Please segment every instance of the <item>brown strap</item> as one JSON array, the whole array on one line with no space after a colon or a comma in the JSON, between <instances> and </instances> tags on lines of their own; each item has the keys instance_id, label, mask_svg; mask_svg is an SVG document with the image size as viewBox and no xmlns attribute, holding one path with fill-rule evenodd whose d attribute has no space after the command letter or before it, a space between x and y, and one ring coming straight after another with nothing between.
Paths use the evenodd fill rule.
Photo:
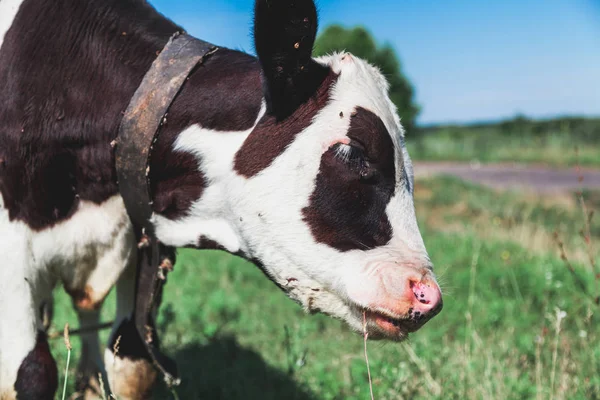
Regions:
<instances>
[{"instance_id":1,"label":"brown strap","mask_svg":"<svg viewBox=\"0 0 600 400\"><path fill-rule=\"evenodd\" d=\"M154 329L154 313L159 304L165 279L163 270L164 260L174 260L174 251L160 244L156 238L150 219L152 215L152 205L148 186L149 164L152 148L169 107L185 82L193 68L202 62L206 57L218 49L213 45L184 34L176 33L170 39L162 51L155 60L133 96L121 122L115 153L119 190L132 223L139 243L138 252L135 304L133 319L144 344L155 365L164 375L167 385L175 385L179 383L175 363L159 351Z\"/></svg>"},{"instance_id":2,"label":"brown strap","mask_svg":"<svg viewBox=\"0 0 600 400\"><path fill-rule=\"evenodd\" d=\"M116 165L120 191L130 217L134 224L151 230L150 219L152 213L150 196L148 191L149 157L159 127L169 107L192 70L206 55L215 51L215 46L187 35L175 33L155 60L132 98L121 122L116 151Z\"/></svg>"}]
</instances>

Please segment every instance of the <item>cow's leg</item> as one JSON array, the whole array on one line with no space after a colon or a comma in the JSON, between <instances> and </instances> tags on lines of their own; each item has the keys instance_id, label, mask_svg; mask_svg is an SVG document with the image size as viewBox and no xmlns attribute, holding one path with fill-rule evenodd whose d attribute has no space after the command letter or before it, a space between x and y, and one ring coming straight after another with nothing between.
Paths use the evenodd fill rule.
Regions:
<instances>
[{"instance_id":1,"label":"cow's leg","mask_svg":"<svg viewBox=\"0 0 600 400\"><path fill-rule=\"evenodd\" d=\"M96 399L101 398L100 385L98 374L103 374L104 383L108 386L99 343L98 330L85 330L89 328L97 327L100 323L100 310L105 298L129 264L133 263L135 244L135 238L128 219L123 218L111 220L112 215L110 209L106 211L109 226L113 228L110 232L109 238L99 243L93 243L86 247L82 247L82 251L78 258L72 262L56 267L62 279L65 290L71 296L74 307L78 315L79 325L85 331L81 336L82 352L76 375L76 387L78 392L84 395L84 399Z\"/></svg>"},{"instance_id":2,"label":"cow's leg","mask_svg":"<svg viewBox=\"0 0 600 400\"><path fill-rule=\"evenodd\" d=\"M34 299L27 291L27 282L23 280L24 285L19 282L11 282L16 286L21 286L19 296L8 299L3 295L7 293L2 287L0 294L0 326L0 400L27 399L49 400L53 399L57 387L58 377L56 364L50 352L45 332L41 329L41 319L35 310ZM13 289L12 294L18 294Z\"/></svg>"},{"instance_id":3,"label":"cow's leg","mask_svg":"<svg viewBox=\"0 0 600 400\"><path fill-rule=\"evenodd\" d=\"M117 313L110 340L105 352L105 365L111 390L118 399L128 400L133 399L146 399L151 398L151 393L157 377L157 373L150 361L144 345L138 335L131 317L133 313L135 293L135 262L131 264L117 282Z\"/></svg>"},{"instance_id":4,"label":"cow's leg","mask_svg":"<svg viewBox=\"0 0 600 400\"><path fill-rule=\"evenodd\" d=\"M31 233L24 224L9 221L6 211L2 206L2 198L0 195L0 255L3 259L0 263L0 400L25 399L53 399L57 386L57 368L50 352L46 336L44 332L42 317L50 302L52 284L46 271L35 263L30 239Z\"/></svg>"},{"instance_id":5,"label":"cow's leg","mask_svg":"<svg viewBox=\"0 0 600 400\"><path fill-rule=\"evenodd\" d=\"M79 364L77 369L76 382L77 391L82 394L84 399L98 399L102 398L101 387L99 380L99 374L102 376L103 382L106 382L106 375L104 369L100 348L98 331L94 328L100 324L100 309L88 310L77 309L79 326L83 331L80 336L82 347Z\"/></svg>"}]
</instances>

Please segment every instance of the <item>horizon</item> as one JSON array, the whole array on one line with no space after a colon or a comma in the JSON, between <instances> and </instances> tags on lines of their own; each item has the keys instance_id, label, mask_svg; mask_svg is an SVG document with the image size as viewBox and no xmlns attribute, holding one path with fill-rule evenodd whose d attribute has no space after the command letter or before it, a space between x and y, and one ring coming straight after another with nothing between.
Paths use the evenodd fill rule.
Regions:
<instances>
[{"instance_id":1,"label":"horizon","mask_svg":"<svg viewBox=\"0 0 600 400\"><path fill-rule=\"evenodd\" d=\"M439 122L424 122L426 123L418 122L417 124L417 128L427 129L432 128L441 127L462 126L466 127L475 126L483 126L500 124L504 122L514 121L519 118L524 117L527 121L544 123L545 122L567 119L577 119L596 120L600 121L600 115L581 115L575 114L553 115L549 117L539 116L541 117L532 117L522 114L515 114L515 115L493 119L485 119L465 121L455 122L447 122L443 121Z\"/></svg>"},{"instance_id":2,"label":"horizon","mask_svg":"<svg viewBox=\"0 0 600 400\"><path fill-rule=\"evenodd\" d=\"M317 2L319 9L319 33L332 23L348 27L361 25L370 31L378 44L390 43L398 53L403 72L415 88L415 100L421 107L417 125L470 124L485 121L502 121L520 115L533 119L551 119L563 117L600 117L600 3L593 0L531 0L523 3L516 0L482 3L471 0L434 4L412 0L401 2L382 0L376 6L356 0L322 0ZM207 0L200 2L189 0L150 0L157 9L193 35L216 44L254 54L251 33L253 0Z\"/></svg>"}]
</instances>

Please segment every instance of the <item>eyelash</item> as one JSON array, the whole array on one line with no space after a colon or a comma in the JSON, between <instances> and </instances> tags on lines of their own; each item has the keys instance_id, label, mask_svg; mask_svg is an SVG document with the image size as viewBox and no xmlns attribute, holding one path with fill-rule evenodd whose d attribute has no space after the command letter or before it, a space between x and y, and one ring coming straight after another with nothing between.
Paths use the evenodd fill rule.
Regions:
<instances>
[{"instance_id":1,"label":"eyelash","mask_svg":"<svg viewBox=\"0 0 600 400\"><path fill-rule=\"evenodd\" d=\"M355 147L345 144L339 144L335 147L335 156L343 162L346 163L350 163L354 161L364 160L364 155L361 150Z\"/></svg>"},{"instance_id":2,"label":"eyelash","mask_svg":"<svg viewBox=\"0 0 600 400\"><path fill-rule=\"evenodd\" d=\"M362 150L356 147L339 143L335 149L335 156L343 162L358 172L361 180L370 180L376 176L376 172L372 169Z\"/></svg>"}]
</instances>

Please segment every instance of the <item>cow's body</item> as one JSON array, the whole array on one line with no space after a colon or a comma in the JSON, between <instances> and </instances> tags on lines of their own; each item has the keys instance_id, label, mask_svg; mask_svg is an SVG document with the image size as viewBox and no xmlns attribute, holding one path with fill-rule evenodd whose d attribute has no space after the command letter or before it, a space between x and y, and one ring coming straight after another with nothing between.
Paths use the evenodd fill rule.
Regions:
<instances>
[{"instance_id":1,"label":"cow's body","mask_svg":"<svg viewBox=\"0 0 600 400\"><path fill-rule=\"evenodd\" d=\"M422 324L412 311L424 306L423 313L438 311L439 292L428 292L436 284L414 218L410 161L404 149L400 125L386 94L387 84L377 70L350 55L335 55L317 61L293 55L290 62L303 62L293 75L281 81L279 76L287 71L275 39L261 40L265 32L256 30L258 59L240 52L221 48L192 73L171 107L150 160L150 183L157 236L164 244L175 247L220 248L250 259L263 267L270 278L307 309L320 310L346 320L354 329L362 329L361 316L367 315L373 334L401 339ZM146 398L156 374L136 344L137 336L129 319L133 307L135 248L133 231L118 190L111 142L116 138L121 116L153 60L178 27L141 0L0 0L0 239L0 398L52 398L56 385L56 371L43 334L53 287L60 281L71 295L83 326L98 323L98 310L111 287L117 284L117 315L111 341L104 357L112 390L121 398ZM81 369L83 383L103 368L96 333L85 335ZM300 2L301 23L316 31L311 2ZM350 145L356 141L376 158L368 162L357 160ZM312 45L309 34L302 34L293 51ZM392 265L400 274L365 282L365 277L390 273ZM117 358L112 354L112 346L118 337L121 345ZM345 163L368 183L359 185ZM434 302L412 299L413 295L433 296ZM265 24L267 35L280 27L276 24ZM408 299L391 298L392 288ZM415 325L406 327L401 322L405 317ZM395 218L398 209L410 217ZM383 302L372 300L386 292Z\"/></svg>"}]
</instances>

